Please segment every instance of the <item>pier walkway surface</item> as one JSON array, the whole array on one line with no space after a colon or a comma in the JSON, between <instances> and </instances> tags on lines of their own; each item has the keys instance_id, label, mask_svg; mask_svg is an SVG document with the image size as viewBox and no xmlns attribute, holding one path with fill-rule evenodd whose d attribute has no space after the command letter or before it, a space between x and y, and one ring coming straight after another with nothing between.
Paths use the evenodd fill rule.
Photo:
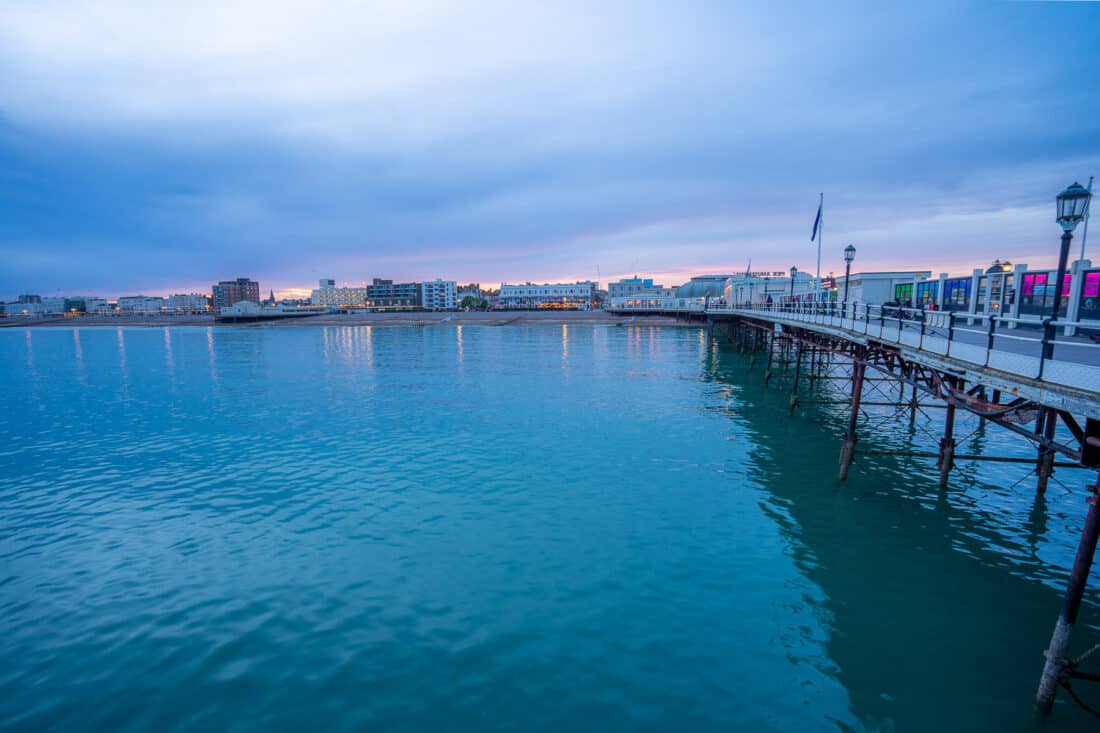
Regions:
<instances>
[{"instance_id":1,"label":"pier walkway surface","mask_svg":"<svg viewBox=\"0 0 1100 733\"><path fill-rule=\"evenodd\" d=\"M790 303L739 305L708 303L700 299L683 299L669 304L613 309L620 314L668 313L695 314L712 322L730 319L748 319L773 323L778 327L795 327L860 344L875 343L893 345L904 358L936 367L964 371L995 389L1100 419L1100 344L1083 335L1065 335L1086 328L1088 324L1057 321L1057 329L1046 321L855 303Z\"/></svg>"}]
</instances>

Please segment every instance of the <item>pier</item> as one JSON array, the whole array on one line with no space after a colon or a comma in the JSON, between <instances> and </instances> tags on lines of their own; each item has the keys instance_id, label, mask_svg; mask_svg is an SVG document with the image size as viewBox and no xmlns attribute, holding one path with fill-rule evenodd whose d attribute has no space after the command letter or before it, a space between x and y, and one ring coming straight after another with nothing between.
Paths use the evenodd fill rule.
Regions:
<instances>
[{"instance_id":1,"label":"pier","mask_svg":"<svg viewBox=\"0 0 1100 733\"><path fill-rule=\"evenodd\" d=\"M988 461L1032 464L1037 494L1044 494L1057 468L1100 469L1100 345L1085 336L1067 336L1089 325L1062 321L1037 323L995 314L962 313L855 303L801 302L737 305L694 299L673 299L634 307L614 306L614 312L637 317L656 313L700 321L713 337L731 342L750 357L750 368L763 361L763 383L769 384L780 375L787 380L790 414L812 399L805 396L817 380L829 380L843 391L843 403L848 407L847 428L838 451L838 479L845 480L855 460L875 460L876 456L904 456L931 461L941 487L946 488L958 461ZM1100 681L1100 674L1082 669L1097 647L1073 658L1069 648L1100 535L1099 480L1087 488L1087 512L1064 596L1039 679L1036 702L1041 712L1049 710L1060 687L1084 706L1072 685L1078 681ZM860 449L860 422L864 407L892 405L914 420L918 411L933 410L944 416L937 452ZM960 410L976 415L985 423L1014 434L1034 445L1035 458L956 453L955 421Z\"/></svg>"}]
</instances>

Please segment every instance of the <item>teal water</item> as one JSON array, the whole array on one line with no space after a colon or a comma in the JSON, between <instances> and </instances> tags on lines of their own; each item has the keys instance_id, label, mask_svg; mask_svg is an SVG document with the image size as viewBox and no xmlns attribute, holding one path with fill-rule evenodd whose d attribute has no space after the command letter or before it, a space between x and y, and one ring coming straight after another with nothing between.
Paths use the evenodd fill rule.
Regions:
<instances>
[{"instance_id":1,"label":"teal water","mask_svg":"<svg viewBox=\"0 0 1100 733\"><path fill-rule=\"evenodd\" d=\"M0 727L12 730L492 730L1009 731L1038 729L1030 703L1083 517L1085 472L1061 469L1048 496L1037 500L1025 466L962 465L948 492L939 492L927 461L882 458L857 462L848 483L834 481L843 408L810 405L787 417L787 383L779 377L766 389L745 358L694 329L543 327L0 330ZM921 416L914 431L883 409L865 422L861 446L928 448L942 415ZM961 452L1032 453L1025 443L963 421ZM1046 730L1093 730L1096 722L1062 697ZM1095 576L1074 649L1100 641Z\"/></svg>"}]
</instances>

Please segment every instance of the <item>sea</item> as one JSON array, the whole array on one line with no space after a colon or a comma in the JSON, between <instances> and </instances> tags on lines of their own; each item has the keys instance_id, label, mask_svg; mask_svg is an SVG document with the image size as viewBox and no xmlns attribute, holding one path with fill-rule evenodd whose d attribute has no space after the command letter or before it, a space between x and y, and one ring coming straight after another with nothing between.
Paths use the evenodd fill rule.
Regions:
<instances>
[{"instance_id":1,"label":"sea","mask_svg":"<svg viewBox=\"0 0 1100 733\"><path fill-rule=\"evenodd\" d=\"M790 365L764 384L763 365L700 328L649 326L642 321L627 325L77 328L0 329L0 729L12 731L1095 731L1098 721L1062 691L1049 719L1036 716L1033 697L1085 515L1090 472L1059 468L1045 497L1037 495L1031 465L961 462L944 491L928 458L862 455L845 483L837 481L837 460L847 415L843 378L801 384L802 404L790 415ZM860 449L934 451L944 410L871 407L860 419ZM1035 456L1027 440L962 416L959 453ZM1074 638L1075 654L1100 641L1100 580L1094 575ZM1100 708L1100 685L1079 682L1073 691ZM897 400L897 388L875 382L867 401Z\"/></svg>"}]
</instances>

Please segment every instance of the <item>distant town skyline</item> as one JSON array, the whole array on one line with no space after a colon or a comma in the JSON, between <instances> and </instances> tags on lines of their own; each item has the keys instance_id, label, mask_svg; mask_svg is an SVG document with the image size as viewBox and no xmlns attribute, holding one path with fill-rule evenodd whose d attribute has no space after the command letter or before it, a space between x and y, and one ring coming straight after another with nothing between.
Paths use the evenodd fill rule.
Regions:
<instances>
[{"instance_id":1,"label":"distant town skyline","mask_svg":"<svg viewBox=\"0 0 1100 733\"><path fill-rule=\"evenodd\" d=\"M808 241L819 192L826 193L822 273L842 271L841 250L850 241L860 250L854 270L919 269L965 273L997 258L1052 267L1058 250L1053 198L1065 185L1100 172L1100 86L1089 64L1100 29L1099 3L979 3L954 6L806 3L795 6L690 3L668 6L417 2L334 8L323 14L306 2L197 2L157 8L103 0L47 1L0 6L0 291L4 299L23 293L106 295L205 291L218 280L246 275L285 295L306 293L318 278L500 282L608 280L639 274L673 285L697 274L741 271L746 267L813 270L817 249Z\"/></svg>"},{"instance_id":2,"label":"distant town skyline","mask_svg":"<svg viewBox=\"0 0 1100 733\"><path fill-rule=\"evenodd\" d=\"M569 283L594 280L605 290L609 283L636 277L648 278L667 287L676 287L700 275L740 274L751 264L752 271L786 273L791 264L776 263L770 266L767 261L754 260L740 265L692 270L673 270L657 273L639 270L626 273L578 275L558 278L525 276L497 280L455 277L442 273L426 277L401 276L390 272L372 272L366 277L342 278L329 275L337 287L353 287L369 285L373 278L379 277L397 282L420 282L440 278L461 284L477 283L486 288L495 288L504 283ZM60 288L25 288L9 293L0 293L0 302L13 301L20 295L31 293L44 296L82 295L109 298L128 295L145 295L167 297L173 294L201 293L209 295L213 286L223 280L248 277L258 281L265 297L270 289L278 299L295 299L308 298L321 278L305 281L295 280L274 282L256 275L257 267L249 271L225 274L209 281L174 286L119 289L101 288L68 289ZM884 266L874 267L875 259L865 267L854 267L852 272L931 270L934 274L945 272L951 275L968 275L975 269L989 267L995 259L1029 264L1030 269L1054 268L1057 258L1048 253L1030 258L991 257L946 268L930 263L893 267L888 260ZM822 257L822 279L832 275L843 275L843 262L839 267ZM802 272L812 274L816 259L816 247L812 255L802 266L791 262ZM1077 258L1080 243L1076 241L1071 258ZM1094 257L1085 256L1100 265L1100 251Z\"/></svg>"}]
</instances>

